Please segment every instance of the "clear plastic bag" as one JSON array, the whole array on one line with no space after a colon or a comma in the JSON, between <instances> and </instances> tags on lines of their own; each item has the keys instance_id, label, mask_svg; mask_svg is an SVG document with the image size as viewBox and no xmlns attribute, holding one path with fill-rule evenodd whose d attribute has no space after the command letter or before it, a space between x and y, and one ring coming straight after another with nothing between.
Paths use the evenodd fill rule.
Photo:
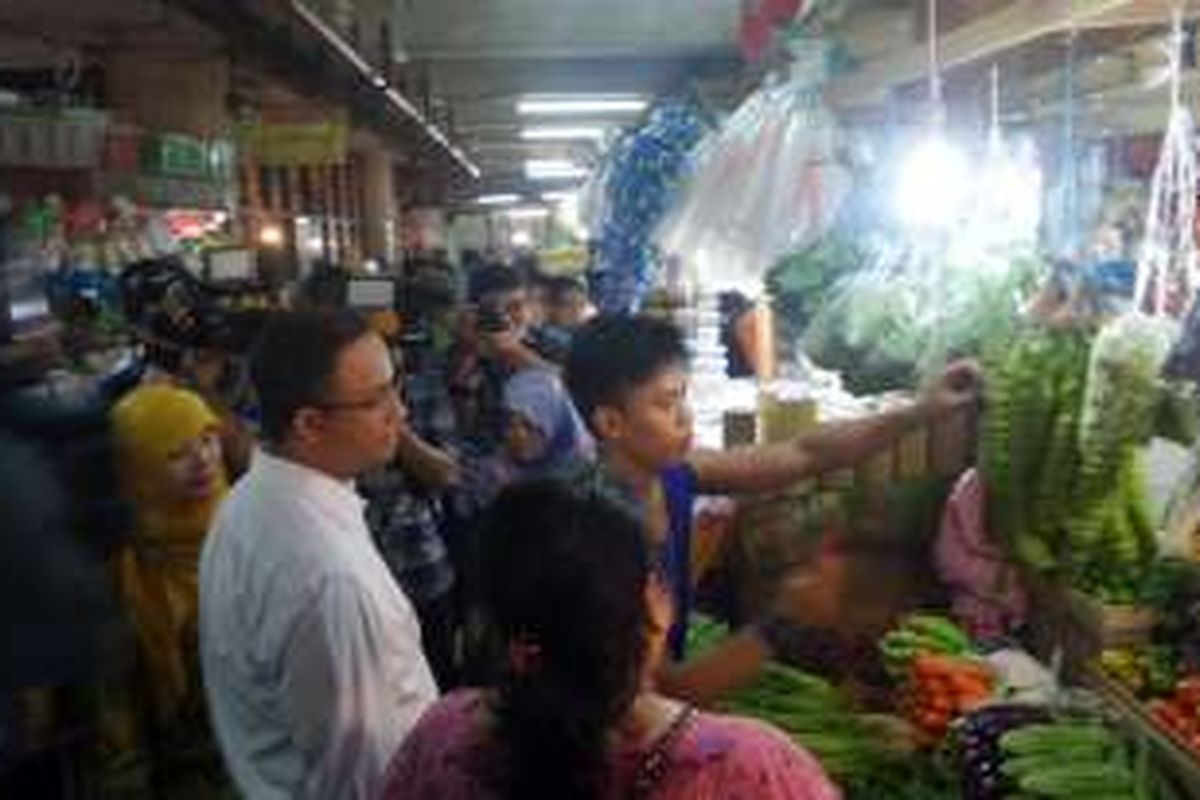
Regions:
<instances>
[{"instance_id":1,"label":"clear plastic bag","mask_svg":"<svg viewBox=\"0 0 1200 800\"><path fill-rule=\"evenodd\" d=\"M838 125L822 99L822 86L827 76L828 45L820 40L805 40L788 81L769 85L750 96L725 124L702 144L697 163L680 203L657 231L656 241L664 252L684 258L704 286L720 289L743 289L758 286L769 268L781 257L808 244L829 229L850 186L849 173L836 161L835 144Z\"/></svg>"}]
</instances>

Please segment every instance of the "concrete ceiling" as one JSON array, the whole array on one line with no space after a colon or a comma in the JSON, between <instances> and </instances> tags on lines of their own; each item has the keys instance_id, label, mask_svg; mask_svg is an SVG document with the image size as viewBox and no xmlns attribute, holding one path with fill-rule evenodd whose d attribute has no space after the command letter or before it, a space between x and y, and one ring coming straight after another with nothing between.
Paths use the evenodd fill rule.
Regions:
<instances>
[{"instance_id":1,"label":"concrete ceiling","mask_svg":"<svg viewBox=\"0 0 1200 800\"><path fill-rule=\"evenodd\" d=\"M37 67L58 62L67 57L84 57L88 54L118 48L161 48L179 50L185 47L189 53L205 50L220 51L222 39L181 10L159 0L122 0L118 2L93 1L80 3L75 0L0 0L0 68Z\"/></svg>"},{"instance_id":2,"label":"concrete ceiling","mask_svg":"<svg viewBox=\"0 0 1200 800\"><path fill-rule=\"evenodd\" d=\"M615 130L636 120L629 116L596 116L567 120L533 120L518 117L515 105L521 96L544 94L632 94L653 96L707 82L720 83L737 79L741 66L735 50L741 0L405 0L395 0L398 37L407 77L420 81L440 106L439 113L485 172L480 191L535 191L540 187L525 183L522 172L526 159L570 159L585 162L596 159L597 147L588 143L534 143L520 140L520 129L531 122L593 126L600 123Z\"/></svg>"},{"instance_id":3,"label":"concrete ceiling","mask_svg":"<svg viewBox=\"0 0 1200 800\"><path fill-rule=\"evenodd\" d=\"M739 19L740 0L572 0L399 0L401 19L409 24L407 40L414 53L434 59L475 58L563 58L684 55L729 48Z\"/></svg>"}]
</instances>

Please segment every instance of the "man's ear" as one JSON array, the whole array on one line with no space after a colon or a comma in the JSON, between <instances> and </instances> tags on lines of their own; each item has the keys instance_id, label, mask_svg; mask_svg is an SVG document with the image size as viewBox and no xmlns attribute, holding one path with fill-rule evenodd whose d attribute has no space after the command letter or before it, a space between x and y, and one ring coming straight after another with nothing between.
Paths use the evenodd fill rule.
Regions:
<instances>
[{"instance_id":1,"label":"man's ear","mask_svg":"<svg viewBox=\"0 0 1200 800\"><path fill-rule=\"evenodd\" d=\"M592 414L592 422L599 439L603 441L617 440L622 436L625 430L624 416L620 409L610 406L598 406Z\"/></svg>"},{"instance_id":2,"label":"man's ear","mask_svg":"<svg viewBox=\"0 0 1200 800\"><path fill-rule=\"evenodd\" d=\"M309 444L316 440L324 431L324 418L320 410L313 408L300 408L293 417L291 429L292 435L297 442L303 444Z\"/></svg>"}]
</instances>

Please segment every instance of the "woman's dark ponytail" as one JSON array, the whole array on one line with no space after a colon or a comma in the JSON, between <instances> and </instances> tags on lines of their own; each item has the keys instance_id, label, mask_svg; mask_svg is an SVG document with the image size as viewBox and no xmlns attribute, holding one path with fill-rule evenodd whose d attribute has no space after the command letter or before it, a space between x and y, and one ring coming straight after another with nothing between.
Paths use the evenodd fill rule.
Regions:
<instances>
[{"instance_id":1,"label":"woman's dark ponytail","mask_svg":"<svg viewBox=\"0 0 1200 800\"><path fill-rule=\"evenodd\" d=\"M486 601L507 662L499 687L495 733L501 746L496 768L497 788L505 798L532 800L539 798L601 798L608 783L609 734L627 713L638 691L646 631L644 592L649 569L640 521L594 493L583 494L554 481L538 481L510 489L496 501L486 542Z\"/></svg>"}]
</instances>

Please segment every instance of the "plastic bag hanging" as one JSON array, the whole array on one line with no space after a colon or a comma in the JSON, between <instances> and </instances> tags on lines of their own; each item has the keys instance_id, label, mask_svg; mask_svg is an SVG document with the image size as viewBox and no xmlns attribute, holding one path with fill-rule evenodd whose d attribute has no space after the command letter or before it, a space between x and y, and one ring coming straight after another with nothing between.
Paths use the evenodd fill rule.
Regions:
<instances>
[{"instance_id":1,"label":"plastic bag hanging","mask_svg":"<svg viewBox=\"0 0 1200 800\"><path fill-rule=\"evenodd\" d=\"M745 289L759 285L768 268L783 256L812 242L829 228L849 187L849 176L836 159L837 126L821 96L828 73L829 46L820 40L806 40L795 49L796 60L788 81L768 84L750 96L701 147L694 172L677 207L658 229L655 238L664 252L680 256L708 287Z\"/></svg>"},{"instance_id":2,"label":"plastic bag hanging","mask_svg":"<svg viewBox=\"0 0 1200 800\"><path fill-rule=\"evenodd\" d=\"M1136 292L1136 308L1154 316L1165 315L1178 319L1185 314L1194 297L1197 285L1195 226L1196 222L1197 162L1194 118L1182 99L1182 60L1185 45L1182 6L1175 6L1169 60L1171 83L1171 108L1161 154L1152 182L1144 242L1139 259Z\"/></svg>"}]
</instances>

